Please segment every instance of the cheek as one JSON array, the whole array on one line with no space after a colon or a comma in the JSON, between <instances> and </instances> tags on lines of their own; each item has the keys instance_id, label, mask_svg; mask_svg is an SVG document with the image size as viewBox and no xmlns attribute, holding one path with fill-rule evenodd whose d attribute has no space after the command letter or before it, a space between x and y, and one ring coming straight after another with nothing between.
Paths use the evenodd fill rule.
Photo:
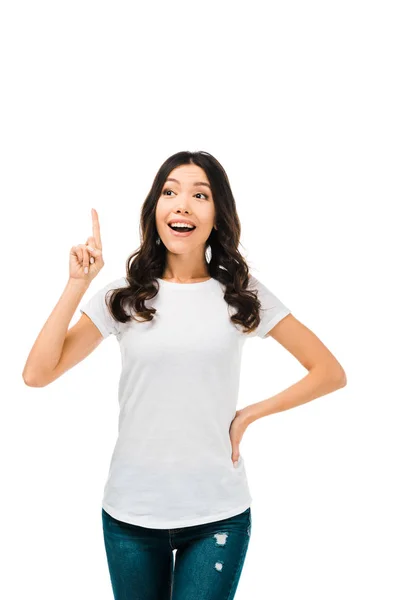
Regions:
<instances>
[{"instance_id":1,"label":"cheek","mask_svg":"<svg viewBox=\"0 0 400 600\"><path fill-rule=\"evenodd\" d=\"M193 212L195 213L199 221L202 225L207 226L211 223L213 223L214 218L215 214L215 209L213 205L205 201L201 201L196 207Z\"/></svg>"},{"instance_id":2,"label":"cheek","mask_svg":"<svg viewBox=\"0 0 400 600\"><path fill-rule=\"evenodd\" d=\"M167 217L167 207L163 206L163 203L159 201L156 207L155 216L156 221L160 222L166 219Z\"/></svg>"},{"instance_id":3,"label":"cheek","mask_svg":"<svg viewBox=\"0 0 400 600\"><path fill-rule=\"evenodd\" d=\"M199 215L199 224L202 228L206 229L210 229L213 227L214 223L214 213L207 210L207 214L201 215Z\"/></svg>"}]
</instances>

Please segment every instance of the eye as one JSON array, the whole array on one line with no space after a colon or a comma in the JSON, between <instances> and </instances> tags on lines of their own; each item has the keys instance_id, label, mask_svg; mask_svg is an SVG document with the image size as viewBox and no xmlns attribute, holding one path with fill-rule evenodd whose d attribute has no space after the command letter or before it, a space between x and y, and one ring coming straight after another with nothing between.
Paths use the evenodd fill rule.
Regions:
<instances>
[{"instance_id":1,"label":"eye","mask_svg":"<svg viewBox=\"0 0 400 600\"><path fill-rule=\"evenodd\" d=\"M162 193L163 195L167 195L167 192L172 192L172 190L168 189L164 189ZM206 200L207 199L210 197L207 194L201 193L197 193L196 196L199 195L199 194L204 196Z\"/></svg>"}]
</instances>

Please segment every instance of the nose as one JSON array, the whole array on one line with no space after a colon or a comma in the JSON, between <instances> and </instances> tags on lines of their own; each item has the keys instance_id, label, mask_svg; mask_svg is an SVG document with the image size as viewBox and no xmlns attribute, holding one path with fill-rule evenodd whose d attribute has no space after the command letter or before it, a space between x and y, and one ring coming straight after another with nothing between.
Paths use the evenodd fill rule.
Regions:
<instances>
[{"instance_id":1,"label":"nose","mask_svg":"<svg viewBox=\"0 0 400 600\"><path fill-rule=\"evenodd\" d=\"M188 209L185 209L179 208L175 211L179 214L182 213L182 212L187 214L189 213Z\"/></svg>"}]
</instances>

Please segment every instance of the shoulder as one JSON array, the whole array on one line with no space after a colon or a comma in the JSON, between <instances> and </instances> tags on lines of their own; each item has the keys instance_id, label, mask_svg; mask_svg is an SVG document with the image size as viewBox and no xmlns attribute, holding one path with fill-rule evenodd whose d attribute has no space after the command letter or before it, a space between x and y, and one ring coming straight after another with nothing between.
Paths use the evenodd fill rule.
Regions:
<instances>
[{"instance_id":1,"label":"shoulder","mask_svg":"<svg viewBox=\"0 0 400 600\"><path fill-rule=\"evenodd\" d=\"M118 277L109 282L104 285L103 290L109 290L121 288L126 287L128 286L128 282L126 278L127 277Z\"/></svg>"},{"instance_id":2,"label":"shoulder","mask_svg":"<svg viewBox=\"0 0 400 600\"><path fill-rule=\"evenodd\" d=\"M261 294L267 294L271 293L271 290L258 278L253 275L254 274L249 273L249 278L248 285L247 289L254 291L258 291Z\"/></svg>"}]
</instances>

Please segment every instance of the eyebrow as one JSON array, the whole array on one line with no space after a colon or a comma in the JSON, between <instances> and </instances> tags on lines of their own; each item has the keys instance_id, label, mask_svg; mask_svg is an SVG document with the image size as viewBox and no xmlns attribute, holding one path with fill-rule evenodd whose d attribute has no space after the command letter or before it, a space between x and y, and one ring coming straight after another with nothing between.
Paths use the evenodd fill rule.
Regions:
<instances>
[{"instance_id":1,"label":"eyebrow","mask_svg":"<svg viewBox=\"0 0 400 600\"><path fill-rule=\"evenodd\" d=\"M209 188L211 191L211 188L209 184L205 182L195 182L191 185L196 186L205 186ZM172 178L167 178L165 182L172 181L179 184L181 183L176 179Z\"/></svg>"}]
</instances>

